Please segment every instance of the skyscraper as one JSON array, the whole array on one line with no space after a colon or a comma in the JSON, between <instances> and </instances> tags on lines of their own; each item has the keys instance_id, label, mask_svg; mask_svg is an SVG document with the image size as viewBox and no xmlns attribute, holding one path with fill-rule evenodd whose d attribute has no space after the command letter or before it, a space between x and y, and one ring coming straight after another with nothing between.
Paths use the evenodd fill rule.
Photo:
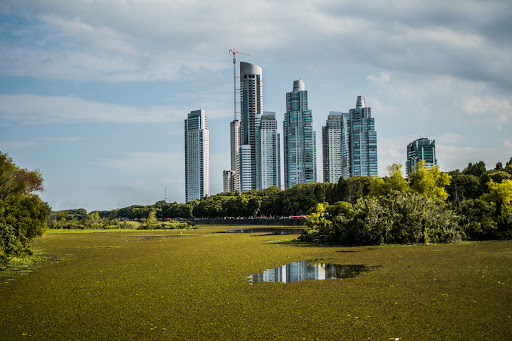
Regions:
<instances>
[{"instance_id":1,"label":"skyscraper","mask_svg":"<svg viewBox=\"0 0 512 341\"><path fill-rule=\"evenodd\" d=\"M207 128L207 121L205 111L203 109L190 112L185 122L185 190L186 202L197 199L200 199L210 194L209 154L209 131Z\"/></svg>"},{"instance_id":2,"label":"skyscraper","mask_svg":"<svg viewBox=\"0 0 512 341\"><path fill-rule=\"evenodd\" d=\"M231 193L236 191L236 186L235 188L236 180L235 182L236 171L228 170L224 170L223 173L223 192Z\"/></svg>"},{"instance_id":3,"label":"skyscraper","mask_svg":"<svg viewBox=\"0 0 512 341\"><path fill-rule=\"evenodd\" d=\"M229 187L233 189L229 192L239 191L239 185L237 169L239 160L240 136L240 120L235 120L231 121L230 128L230 134L231 156L231 164L232 180L233 184Z\"/></svg>"},{"instance_id":4,"label":"skyscraper","mask_svg":"<svg viewBox=\"0 0 512 341\"><path fill-rule=\"evenodd\" d=\"M256 65L244 62L240 62L240 105L241 109L240 132L239 163L238 167L241 171L238 172L239 185L240 191L252 190L256 189L257 181L256 139L257 131L263 111L262 82L262 68Z\"/></svg>"},{"instance_id":5,"label":"skyscraper","mask_svg":"<svg viewBox=\"0 0 512 341\"><path fill-rule=\"evenodd\" d=\"M312 112L308 108L307 92L303 80L300 79L293 82L293 91L286 94L286 111L283 125L285 181L285 187L290 188L294 185L299 183L316 182L316 134L313 130L312 121Z\"/></svg>"},{"instance_id":6,"label":"skyscraper","mask_svg":"<svg viewBox=\"0 0 512 341\"><path fill-rule=\"evenodd\" d=\"M349 125L349 113L344 113L331 111L327 117L326 124L322 129L323 165L323 178L325 182L337 183L340 177L347 178L350 176L349 155L350 140Z\"/></svg>"},{"instance_id":7,"label":"skyscraper","mask_svg":"<svg viewBox=\"0 0 512 341\"><path fill-rule=\"evenodd\" d=\"M375 124L374 120L371 116L371 108L365 106L365 100L363 96L357 96L356 109L350 109L349 114L350 118L349 122L350 138L350 176L378 176L377 155L377 133L375 130Z\"/></svg>"},{"instance_id":8,"label":"skyscraper","mask_svg":"<svg viewBox=\"0 0 512 341\"><path fill-rule=\"evenodd\" d=\"M280 136L277 132L277 121L275 117L275 112L264 112L261 117L260 124L257 130L257 185L257 189L264 189L273 186L280 188L281 183L280 166Z\"/></svg>"},{"instance_id":9,"label":"skyscraper","mask_svg":"<svg viewBox=\"0 0 512 341\"><path fill-rule=\"evenodd\" d=\"M435 147L435 140L430 140L427 138L420 138L408 144L407 151L406 172L408 177L413 171L416 165L420 160L425 160L427 169L433 167L431 166L437 165L437 161Z\"/></svg>"}]
</instances>

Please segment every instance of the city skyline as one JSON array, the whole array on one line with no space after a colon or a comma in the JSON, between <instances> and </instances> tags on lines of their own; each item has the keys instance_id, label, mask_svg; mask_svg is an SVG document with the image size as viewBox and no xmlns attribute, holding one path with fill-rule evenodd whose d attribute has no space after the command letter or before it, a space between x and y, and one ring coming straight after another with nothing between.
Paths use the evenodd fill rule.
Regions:
<instances>
[{"instance_id":1,"label":"city skyline","mask_svg":"<svg viewBox=\"0 0 512 341\"><path fill-rule=\"evenodd\" d=\"M47 189L40 196L55 209L79 208L104 210L138 204L147 205L163 199L166 187L168 201L183 202L185 195L183 120L189 111L206 108L211 136L211 194L222 192L222 171L230 167L229 123L233 120L233 69L231 48L251 55L239 59L263 66L265 76L263 83L264 111L275 111L280 134L286 110L284 96L293 80L304 79L307 83L309 107L314 111L313 129L319 134L330 111L346 112L353 107L356 96L363 95L377 117L379 175L386 175L386 167L392 163L405 164L407 143L425 136L436 141L436 155L442 171L465 168L469 162L484 161L489 169L499 162L507 162L512 154L512 62L509 57L512 50L511 34L512 4L508 1L481 2L477 1L430 2L426 5L397 0L393 5L374 3L370 6L357 1L298 2L292 9L284 3L227 2L223 0L210 4L143 1L96 3L78 0L72 2L4 0L0 8L2 42L0 58L0 151L8 153L21 168L40 169ZM321 143L317 135L317 181L323 181Z\"/></svg>"}]
</instances>

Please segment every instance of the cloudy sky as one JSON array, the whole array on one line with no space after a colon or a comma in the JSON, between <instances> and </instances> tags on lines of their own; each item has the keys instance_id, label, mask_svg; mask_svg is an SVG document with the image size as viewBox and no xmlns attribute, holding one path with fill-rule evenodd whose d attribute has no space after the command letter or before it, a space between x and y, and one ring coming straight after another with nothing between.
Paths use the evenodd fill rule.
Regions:
<instances>
[{"instance_id":1,"label":"cloudy sky","mask_svg":"<svg viewBox=\"0 0 512 341\"><path fill-rule=\"evenodd\" d=\"M151 204L163 199L166 187L168 201L184 202L184 150L183 121L191 110L206 109L211 139L211 194L222 191L222 170L229 168L229 124L233 116L233 64L229 49L235 48L250 55L237 58L263 67L264 111L276 111L281 131L285 108L285 93L292 90L293 81L302 77L306 84L318 142L329 111L347 111L355 106L357 95L364 95L375 119L378 136L379 175L384 176L389 163L405 163L405 150L408 143L420 137L435 139L440 167L444 170L463 169L468 163L483 160L490 169L499 161L508 161L512 155L512 1L429 0L364 1L360 0L274 1L217 0L213 1L183 0L3 0L0 4L0 151L9 154L19 166L42 171L46 189L42 196L55 210L71 208L109 209L138 204ZM321 181L321 150L318 144L318 173Z\"/></svg>"}]
</instances>

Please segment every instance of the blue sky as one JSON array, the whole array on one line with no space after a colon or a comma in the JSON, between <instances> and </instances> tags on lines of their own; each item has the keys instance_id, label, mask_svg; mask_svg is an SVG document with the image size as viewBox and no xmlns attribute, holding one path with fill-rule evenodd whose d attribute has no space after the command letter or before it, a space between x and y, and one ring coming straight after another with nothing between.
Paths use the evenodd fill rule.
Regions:
<instances>
[{"instance_id":1,"label":"blue sky","mask_svg":"<svg viewBox=\"0 0 512 341\"><path fill-rule=\"evenodd\" d=\"M113 0L107 1L3 0L0 6L0 151L8 153L20 167L41 170L47 190L40 195L56 210L69 208L110 209L136 204L150 204L163 199L166 187L168 201L184 202L184 172L183 121L191 110L206 109L211 140L211 193L222 191L222 170L229 168L229 124L233 114L232 48L250 54L237 59L262 66L264 111L276 111L280 130L284 116L286 92L291 91L294 80L301 78L305 81L317 136L318 172L321 181L321 129L330 111L347 111L355 106L357 95L363 95L375 118L378 141L379 175L385 176L387 164L404 162L407 143L421 137L435 138L441 170L463 169L468 163L483 160L490 169L499 161L508 161L512 154L512 3L508 1L431 1L401 0L384 2L347 0L289 1L215 1Z\"/></svg>"}]
</instances>

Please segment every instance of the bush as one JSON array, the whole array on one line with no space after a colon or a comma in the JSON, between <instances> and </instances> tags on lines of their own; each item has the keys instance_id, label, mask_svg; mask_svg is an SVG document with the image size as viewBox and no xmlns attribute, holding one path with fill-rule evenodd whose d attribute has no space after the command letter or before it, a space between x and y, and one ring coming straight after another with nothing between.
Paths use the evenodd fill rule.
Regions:
<instances>
[{"instance_id":1,"label":"bush","mask_svg":"<svg viewBox=\"0 0 512 341\"><path fill-rule=\"evenodd\" d=\"M460 218L451 210L451 205L442 200L411 192L396 192L388 196L360 198L351 209L346 202L344 209L330 210L337 213L329 216L329 209L324 206L317 206L317 210L308 216L300 240L313 241L335 244L354 245L405 244L439 242L451 242L463 239L464 233L458 223Z\"/></svg>"}]
</instances>

